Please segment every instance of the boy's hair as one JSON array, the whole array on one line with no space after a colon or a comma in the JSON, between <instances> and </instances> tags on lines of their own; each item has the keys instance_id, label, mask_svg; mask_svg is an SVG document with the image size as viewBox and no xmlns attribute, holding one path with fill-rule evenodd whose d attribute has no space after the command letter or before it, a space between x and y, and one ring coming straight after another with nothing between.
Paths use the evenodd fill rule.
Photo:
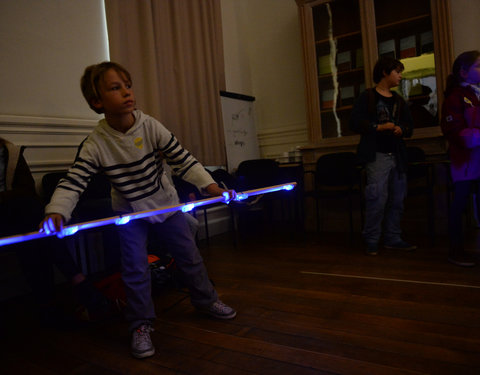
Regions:
<instances>
[{"instance_id":1,"label":"boy's hair","mask_svg":"<svg viewBox=\"0 0 480 375\"><path fill-rule=\"evenodd\" d=\"M376 63L373 70L373 80L377 85L385 75L389 75L393 70L397 70L404 71L404 66L402 62L394 58L385 56L380 58Z\"/></svg>"},{"instance_id":2,"label":"boy's hair","mask_svg":"<svg viewBox=\"0 0 480 375\"><path fill-rule=\"evenodd\" d=\"M99 88L99 83L100 81L108 70L113 69L119 74L131 82L131 77L129 72L124 67L117 63L106 61L101 63L89 66L85 70L80 82L83 95L91 109L100 114L104 112L102 108L97 108L93 106L93 102L100 99Z\"/></svg>"},{"instance_id":3,"label":"boy's hair","mask_svg":"<svg viewBox=\"0 0 480 375\"><path fill-rule=\"evenodd\" d=\"M454 61L451 74L447 78L446 84L445 97L446 97L450 94L454 87L459 86L463 80L461 73L462 70L468 71L480 56L480 51L476 50L472 50L470 51L466 51L460 54Z\"/></svg>"}]
</instances>

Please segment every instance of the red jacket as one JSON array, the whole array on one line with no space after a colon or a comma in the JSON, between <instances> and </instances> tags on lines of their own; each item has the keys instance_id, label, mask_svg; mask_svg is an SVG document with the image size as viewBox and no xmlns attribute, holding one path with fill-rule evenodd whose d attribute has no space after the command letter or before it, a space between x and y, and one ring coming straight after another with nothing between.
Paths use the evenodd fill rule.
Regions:
<instances>
[{"instance_id":1,"label":"red jacket","mask_svg":"<svg viewBox=\"0 0 480 375\"><path fill-rule=\"evenodd\" d=\"M453 181L471 180L480 178L480 147L470 149L466 147L464 141L460 136L461 131L469 127L465 119L464 113L467 108L472 106L477 108L477 112L480 116L480 102L472 88L466 87L456 87L445 100L442 107L441 127L444 135L447 139L449 144L449 154L451 162L451 174Z\"/></svg>"}]
</instances>

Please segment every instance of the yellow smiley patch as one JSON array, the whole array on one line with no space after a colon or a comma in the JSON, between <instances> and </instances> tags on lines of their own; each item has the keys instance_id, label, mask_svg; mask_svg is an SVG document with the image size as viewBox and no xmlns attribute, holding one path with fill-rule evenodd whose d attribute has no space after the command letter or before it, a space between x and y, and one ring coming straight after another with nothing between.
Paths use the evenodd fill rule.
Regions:
<instances>
[{"instance_id":1,"label":"yellow smiley patch","mask_svg":"<svg viewBox=\"0 0 480 375\"><path fill-rule=\"evenodd\" d=\"M135 146L140 149L144 148L143 147L143 138L139 137L134 140L134 142Z\"/></svg>"}]
</instances>

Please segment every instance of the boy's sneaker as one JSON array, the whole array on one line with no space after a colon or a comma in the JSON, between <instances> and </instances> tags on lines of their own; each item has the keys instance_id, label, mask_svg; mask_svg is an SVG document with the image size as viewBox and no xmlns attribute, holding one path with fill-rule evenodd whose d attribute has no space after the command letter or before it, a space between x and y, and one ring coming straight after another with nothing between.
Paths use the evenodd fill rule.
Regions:
<instances>
[{"instance_id":1,"label":"boy's sneaker","mask_svg":"<svg viewBox=\"0 0 480 375\"><path fill-rule=\"evenodd\" d=\"M218 319L233 319L236 315L236 311L232 308L222 302L223 301L218 300L208 306L202 307L197 307L197 310Z\"/></svg>"},{"instance_id":2,"label":"boy's sneaker","mask_svg":"<svg viewBox=\"0 0 480 375\"><path fill-rule=\"evenodd\" d=\"M476 265L476 264L474 260L471 256L464 252L460 252L462 253L449 254L448 259L449 262L458 266L467 267L472 267Z\"/></svg>"},{"instance_id":3,"label":"boy's sneaker","mask_svg":"<svg viewBox=\"0 0 480 375\"><path fill-rule=\"evenodd\" d=\"M366 250L366 255L369 255L374 256L378 254L378 245L375 243L367 243Z\"/></svg>"},{"instance_id":4,"label":"boy's sneaker","mask_svg":"<svg viewBox=\"0 0 480 375\"><path fill-rule=\"evenodd\" d=\"M150 332L153 332L154 330L152 326L148 324L144 324L135 329L132 335L131 350L132 355L136 358L144 358L155 355L155 349L152 343L150 336Z\"/></svg>"},{"instance_id":5,"label":"boy's sneaker","mask_svg":"<svg viewBox=\"0 0 480 375\"><path fill-rule=\"evenodd\" d=\"M412 245L407 242L402 240L398 240L398 241L390 243L385 243L384 247L387 249L395 250L412 251L416 249L417 247L414 245Z\"/></svg>"}]
</instances>

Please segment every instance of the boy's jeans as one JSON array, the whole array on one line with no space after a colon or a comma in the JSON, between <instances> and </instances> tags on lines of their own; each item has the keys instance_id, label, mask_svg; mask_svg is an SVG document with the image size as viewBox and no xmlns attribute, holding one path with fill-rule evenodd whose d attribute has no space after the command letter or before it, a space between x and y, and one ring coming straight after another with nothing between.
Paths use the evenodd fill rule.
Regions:
<instances>
[{"instance_id":1,"label":"boy's jeans","mask_svg":"<svg viewBox=\"0 0 480 375\"><path fill-rule=\"evenodd\" d=\"M382 231L382 221L384 226L384 242L388 244L393 244L401 239L401 229L400 224L403 211L404 200L407 186L405 173L400 173L397 168L395 154L376 153L376 160L366 165L367 185L365 189L365 223L363 234L366 243L378 244Z\"/></svg>"},{"instance_id":2,"label":"boy's jeans","mask_svg":"<svg viewBox=\"0 0 480 375\"><path fill-rule=\"evenodd\" d=\"M216 301L218 296L209 278L201 256L197 247L190 228L183 213L178 212L168 218L165 222L152 224L142 219L135 220L125 225L120 226L118 231L120 239L122 258L122 277L125 287L127 302L125 313L131 331L142 324L149 323L155 319L154 305L151 293L151 280L147 254L147 239L149 227L155 232L156 237L160 239L174 259L178 269L182 272L182 277L189 290L192 304L196 306L206 306Z\"/></svg>"}]
</instances>

